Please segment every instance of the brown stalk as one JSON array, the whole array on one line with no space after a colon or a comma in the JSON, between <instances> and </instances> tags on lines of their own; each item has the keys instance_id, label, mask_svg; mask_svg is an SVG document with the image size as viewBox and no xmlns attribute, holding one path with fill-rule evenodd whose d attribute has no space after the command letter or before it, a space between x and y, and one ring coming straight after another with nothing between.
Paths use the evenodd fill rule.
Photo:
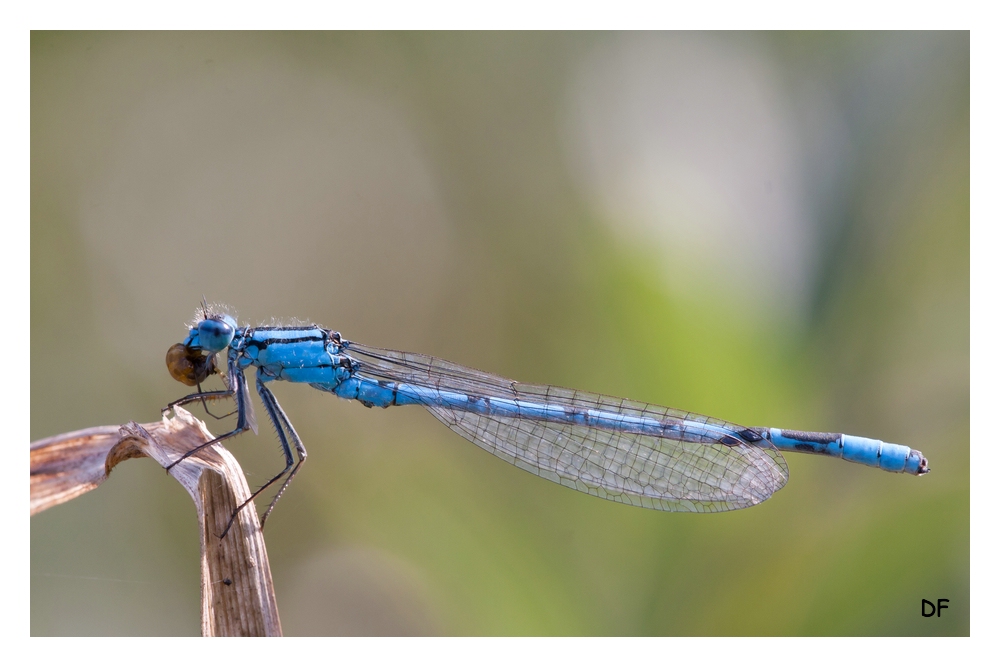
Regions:
<instances>
[{"instance_id":1,"label":"brown stalk","mask_svg":"<svg viewBox=\"0 0 1000 667\"><path fill-rule=\"evenodd\" d=\"M251 496L248 484L236 459L222 445L213 445L177 464L169 472L187 491L194 501L199 518L201 550L202 635L207 636L281 636L281 628L265 545L258 518L252 504L242 510L224 539L219 538L237 506ZM122 426L102 426L64 434L31 443L31 515L72 499L99 486L118 463L131 458L150 457L165 468L185 453L213 439L205 424L178 407L173 418L142 425L132 422Z\"/></svg>"}]
</instances>

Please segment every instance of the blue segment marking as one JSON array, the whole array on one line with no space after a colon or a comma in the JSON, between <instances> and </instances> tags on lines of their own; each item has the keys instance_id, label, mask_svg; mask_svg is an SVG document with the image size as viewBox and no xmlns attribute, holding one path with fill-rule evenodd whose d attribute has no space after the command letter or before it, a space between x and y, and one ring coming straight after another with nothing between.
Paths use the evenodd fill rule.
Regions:
<instances>
[{"instance_id":1,"label":"blue segment marking","mask_svg":"<svg viewBox=\"0 0 1000 667\"><path fill-rule=\"evenodd\" d=\"M922 454L905 446L857 436L833 433L813 433L769 428L767 437L777 448L783 451L804 452L829 456L881 469L890 472L903 472L916 475L924 474L928 471Z\"/></svg>"}]
</instances>

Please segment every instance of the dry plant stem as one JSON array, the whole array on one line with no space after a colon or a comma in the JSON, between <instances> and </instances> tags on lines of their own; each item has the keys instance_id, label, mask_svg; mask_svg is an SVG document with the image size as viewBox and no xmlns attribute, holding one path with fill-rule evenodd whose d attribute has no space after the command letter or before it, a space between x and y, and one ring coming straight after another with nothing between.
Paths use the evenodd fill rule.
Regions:
<instances>
[{"instance_id":1,"label":"dry plant stem","mask_svg":"<svg viewBox=\"0 0 1000 667\"><path fill-rule=\"evenodd\" d=\"M258 519L252 505L240 512L224 540L219 538L237 506L251 495L249 488L236 459L221 445L213 445L179 463L168 472L188 491L194 502L199 516L201 553L202 633L206 636L281 636L281 630L267 555ZM31 443L31 514L67 501L95 488L105 480L114 466L128 458L151 457L165 468L185 453L214 438L203 423L179 407L173 419L142 425L132 422L122 427L104 426L65 434Z\"/></svg>"}]
</instances>

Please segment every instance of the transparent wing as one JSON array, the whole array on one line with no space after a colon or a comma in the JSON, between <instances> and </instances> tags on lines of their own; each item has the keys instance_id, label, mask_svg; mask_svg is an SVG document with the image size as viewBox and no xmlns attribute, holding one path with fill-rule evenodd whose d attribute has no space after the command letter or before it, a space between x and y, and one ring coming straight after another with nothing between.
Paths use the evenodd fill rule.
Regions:
<instances>
[{"instance_id":1,"label":"transparent wing","mask_svg":"<svg viewBox=\"0 0 1000 667\"><path fill-rule=\"evenodd\" d=\"M473 395L560 406L570 410L594 410L647 418L678 425L668 438L605 427L468 412L427 401L425 407L451 429L487 451L531 473L583 492L618 502L669 511L717 512L748 507L760 503L785 484L789 473L782 455L765 440L754 443L739 436L748 430L731 423L696 414L624 399L543 385L522 384L433 357L347 343L347 352L359 363L358 374L376 380L407 383ZM697 426L707 424L724 427L727 436L709 436Z\"/></svg>"}]
</instances>

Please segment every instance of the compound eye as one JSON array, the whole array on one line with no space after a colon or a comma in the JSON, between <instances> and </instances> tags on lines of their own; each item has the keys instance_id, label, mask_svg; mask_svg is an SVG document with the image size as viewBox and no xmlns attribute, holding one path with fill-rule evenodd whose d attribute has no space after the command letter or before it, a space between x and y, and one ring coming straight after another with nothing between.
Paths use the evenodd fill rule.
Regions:
<instances>
[{"instance_id":1,"label":"compound eye","mask_svg":"<svg viewBox=\"0 0 1000 667\"><path fill-rule=\"evenodd\" d=\"M219 319L207 319L200 322L197 327L198 331L199 341L200 347L210 353L214 353L225 349L231 342L235 334L235 328L227 321Z\"/></svg>"},{"instance_id":2,"label":"compound eye","mask_svg":"<svg viewBox=\"0 0 1000 667\"><path fill-rule=\"evenodd\" d=\"M168 351L166 358L168 370L174 379L188 386L195 386L201 383L209 376L217 372L214 353L206 356L197 350L193 350L179 343L172 346Z\"/></svg>"}]
</instances>

